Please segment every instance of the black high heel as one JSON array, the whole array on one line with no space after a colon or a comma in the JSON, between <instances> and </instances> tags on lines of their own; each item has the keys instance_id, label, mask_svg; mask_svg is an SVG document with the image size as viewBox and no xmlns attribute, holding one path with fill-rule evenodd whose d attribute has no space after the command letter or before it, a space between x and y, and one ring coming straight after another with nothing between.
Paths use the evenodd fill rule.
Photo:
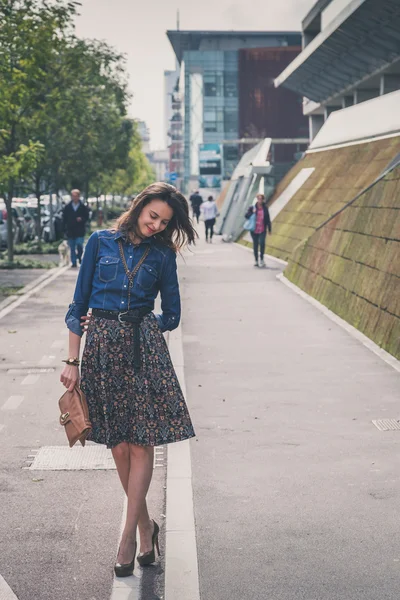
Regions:
<instances>
[{"instance_id":1,"label":"black high heel","mask_svg":"<svg viewBox=\"0 0 400 600\"><path fill-rule=\"evenodd\" d=\"M122 564L117 562L114 566L115 575L118 577L127 577L133 575L135 558L136 557L137 543L135 542L134 554L133 559L130 563Z\"/></svg>"},{"instance_id":2,"label":"black high heel","mask_svg":"<svg viewBox=\"0 0 400 600\"><path fill-rule=\"evenodd\" d=\"M158 556L160 556L159 541L158 542L159 531L159 527L157 523L153 519L154 529L152 539L152 550L148 552L138 555L137 560L140 566L147 566L155 562L156 559L155 554L155 547L157 550Z\"/></svg>"}]
</instances>

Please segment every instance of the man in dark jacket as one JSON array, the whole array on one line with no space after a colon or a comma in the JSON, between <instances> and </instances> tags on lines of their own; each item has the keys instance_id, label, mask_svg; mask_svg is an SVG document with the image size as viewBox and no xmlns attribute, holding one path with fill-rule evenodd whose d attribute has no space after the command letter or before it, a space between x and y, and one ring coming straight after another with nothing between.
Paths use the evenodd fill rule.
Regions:
<instances>
[{"instance_id":1,"label":"man in dark jacket","mask_svg":"<svg viewBox=\"0 0 400 600\"><path fill-rule=\"evenodd\" d=\"M63 227L68 239L68 243L70 248L72 267L77 268L77 260L81 263L86 225L89 218L89 212L86 206L80 201L80 191L76 189L71 191L71 201L65 207L63 213Z\"/></svg>"},{"instance_id":2,"label":"man in dark jacket","mask_svg":"<svg viewBox=\"0 0 400 600\"><path fill-rule=\"evenodd\" d=\"M190 196L190 200L192 208L193 214L193 219L195 216L198 224L199 222L200 212L201 212L200 208L203 202L202 197L197 190Z\"/></svg>"}]
</instances>

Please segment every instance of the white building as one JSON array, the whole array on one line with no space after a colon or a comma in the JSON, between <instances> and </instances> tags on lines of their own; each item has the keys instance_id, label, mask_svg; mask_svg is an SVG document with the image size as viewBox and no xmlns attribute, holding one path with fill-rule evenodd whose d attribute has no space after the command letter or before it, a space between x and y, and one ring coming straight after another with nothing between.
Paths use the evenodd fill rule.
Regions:
<instances>
[{"instance_id":1,"label":"white building","mask_svg":"<svg viewBox=\"0 0 400 600\"><path fill-rule=\"evenodd\" d=\"M169 150L156 150L147 154L149 161L155 172L156 181L168 181L169 163Z\"/></svg>"},{"instance_id":2,"label":"white building","mask_svg":"<svg viewBox=\"0 0 400 600\"><path fill-rule=\"evenodd\" d=\"M304 96L303 113L309 117L310 131L310 139L313 140L331 113L400 90L400 19L399 0L317 0L302 22L303 50L297 57L275 80L275 86L284 86ZM379 103L375 103L376 119L380 118Z\"/></svg>"},{"instance_id":3,"label":"white building","mask_svg":"<svg viewBox=\"0 0 400 600\"><path fill-rule=\"evenodd\" d=\"M168 70L164 71L164 147L167 148L170 144L170 138L169 134L170 130L170 122L173 116L172 101L172 95L176 87L177 83L179 79L179 69L174 70Z\"/></svg>"},{"instance_id":4,"label":"white building","mask_svg":"<svg viewBox=\"0 0 400 600\"><path fill-rule=\"evenodd\" d=\"M139 135L140 135L142 142L142 150L146 155L151 152L150 151L150 131L145 122L138 119L135 119Z\"/></svg>"}]
</instances>

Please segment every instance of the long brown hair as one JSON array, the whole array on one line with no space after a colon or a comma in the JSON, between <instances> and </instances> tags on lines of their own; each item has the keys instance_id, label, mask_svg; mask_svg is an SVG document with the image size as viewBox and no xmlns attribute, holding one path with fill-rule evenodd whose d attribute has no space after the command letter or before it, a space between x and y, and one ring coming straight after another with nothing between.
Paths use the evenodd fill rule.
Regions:
<instances>
[{"instance_id":1,"label":"long brown hair","mask_svg":"<svg viewBox=\"0 0 400 600\"><path fill-rule=\"evenodd\" d=\"M141 192L134 200L129 209L120 216L116 223L116 229L127 235L133 232L136 236L140 237L137 226L139 216L143 208L153 200L157 199L166 202L172 209L173 215L165 230L155 235L154 238L159 240L176 252L186 245L194 244L197 234L193 227L189 214L189 209L187 200L175 187L169 184L161 182L157 182L150 185Z\"/></svg>"}]
</instances>

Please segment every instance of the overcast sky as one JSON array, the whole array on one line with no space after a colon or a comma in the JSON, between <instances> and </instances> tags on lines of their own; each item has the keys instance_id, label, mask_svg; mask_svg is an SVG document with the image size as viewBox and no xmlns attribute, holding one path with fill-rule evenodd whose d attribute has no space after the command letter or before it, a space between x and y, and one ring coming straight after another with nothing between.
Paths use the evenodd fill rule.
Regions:
<instances>
[{"instance_id":1,"label":"overcast sky","mask_svg":"<svg viewBox=\"0 0 400 600\"><path fill-rule=\"evenodd\" d=\"M316 0L200 0L82 0L81 14L77 21L77 34L81 37L104 39L126 55L131 90L133 97L130 109L130 116L144 120L150 129L152 149L162 148L163 144L164 111L163 96L163 73L165 69L173 69L175 64L174 54L165 32L169 29L176 29L176 16L178 7L180 11L180 30L208 29L229 30L300 30L301 20Z\"/></svg>"}]
</instances>

